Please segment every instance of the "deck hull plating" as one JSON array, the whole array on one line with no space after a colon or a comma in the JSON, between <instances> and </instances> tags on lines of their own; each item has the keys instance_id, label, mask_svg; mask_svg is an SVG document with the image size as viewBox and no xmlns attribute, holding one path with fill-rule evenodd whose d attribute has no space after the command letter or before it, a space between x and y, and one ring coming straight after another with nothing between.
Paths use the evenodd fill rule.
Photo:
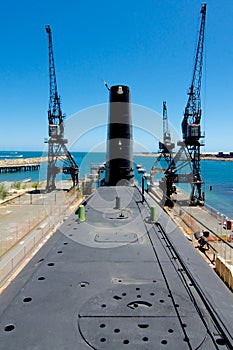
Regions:
<instances>
[{"instance_id":1,"label":"deck hull plating","mask_svg":"<svg viewBox=\"0 0 233 350\"><path fill-rule=\"evenodd\" d=\"M165 213L146 195L144 202L138 187L100 187L85 203L86 221L80 224L75 213L68 218L61 227L5 291L1 297L0 308L1 317L0 349L22 349L26 350L45 349L139 349L230 349L233 344L232 337L233 332L232 325L233 314L232 307L232 294L204 261ZM150 221L150 209L151 205L156 206L157 223ZM120 207L116 208L116 197L120 198Z\"/></svg>"}]
</instances>

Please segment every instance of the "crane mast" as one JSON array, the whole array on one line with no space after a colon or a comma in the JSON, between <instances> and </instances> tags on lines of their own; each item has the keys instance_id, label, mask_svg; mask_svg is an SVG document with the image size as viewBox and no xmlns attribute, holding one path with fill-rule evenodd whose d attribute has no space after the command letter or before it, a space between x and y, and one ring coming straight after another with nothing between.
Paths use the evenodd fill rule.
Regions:
<instances>
[{"instance_id":1,"label":"crane mast","mask_svg":"<svg viewBox=\"0 0 233 350\"><path fill-rule=\"evenodd\" d=\"M198 204L203 202L203 197L201 189L202 187L202 182L200 170L200 147L204 145L199 141L203 137L201 134L201 128L200 124L202 111L201 110L201 98L200 94L201 90L201 83L203 62L204 40L205 29L206 11L206 4L204 3L201 8L201 21L198 41L196 53L193 73L191 85L188 94L188 100L185 108L184 117L182 123L182 128L183 140L187 148L190 158L193 170L192 192L191 195L191 204Z\"/></svg>"},{"instance_id":2,"label":"crane mast","mask_svg":"<svg viewBox=\"0 0 233 350\"><path fill-rule=\"evenodd\" d=\"M167 140L170 141L170 134L168 129L168 125L167 108L166 101L163 101L163 142L165 143Z\"/></svg>"},{"instance_id":3,"label":"crane mast","mask_svg":"<svg viewBox=\"0 0 233 350\"><path fill-rule=\"evenodd\" d=\"M171 135L168 126L167 106L166 101L165 100L164 102L163 100L163 142L161 142L159 143L159 147L162 151L164 148L166 152L170 152L175 146L176 145L172 142L171 141Z\"/></svg>"},{"instance_id":4,"label":"crane mast","mask_svg":"<svg viewBox=\"0 0 233 350\"><path fill-rule=\"evenodd\" d=\"M49 191L56 189L56 183L55 185L56 175L59 173L70 174L73 182L73 186L78 186L78 178L79 168L71 154L68 150L66 146L67 141L64 137L64 116L62 113L60 99L58 92L56 78L54 59L52 40L52 34L51 29L49 25L46 26L46 31L48 35L49 63L49 71L50 93L49 102L48 117L49 131L48 129L49 139L45 142L48 143L48 158L47 179L46 190Z\"/></svg>"},{"instance_id":5,"label":"crane mast","mask_svg":"<svg viewBox=\"0 0 233 350\"><path fill-rule=\"evenodd\" d=\"M49 125L61 125L63 121L64 117L62 114L60 100L58 93L56 78L54 59L53 51L52 38L52 34L51 29L49 25L46 26L46 31L48 35L49 55L49 71L50 87L50 91L49 106L48 115ZM52 132L51 128L49 128L49 134Z\"/></svg>"},{"instance_id":6,"label":"crane mast","mask_svg":"<svg viewBox=\"0 0 233 350\"><path fill-rule=\"evenodd\" d=\"M201 100L200 96L203 60L205 24L206 14L206 4L203 4L201 8L201 21L193 73L191 85L188 94L188 100L185 109L182 125L182 129L183 141L178 141L177 145L180 147L176 155L166 159L169 159L168 166L164 173L164 177L160 182L160 186L163 192L165 205L173 206L173 202L171 197L173 193L176 193L176 188L175 183L191 183L191 193L189 203L191 205L203 205L202 183L200 168L200 147L204 145L199 141L202 137L200 124L201 120ZM163 120L164 142L159 144L162 153L166 153L165 146L170 140L170 135L167 128L167 115L166 104L164 107Z\"/></svg>"},{"instance_id":7,"label":"crane mast","mask_svg":"<svg viewBox=\"0 0 233 350\"><path fill-rule=\"evenodd\" d=\"M173 142L172 141L170 132L168 127L168 123L167 106L166 101L163 101L163 140L159 142L159 155L157 158L150 171L151 181L151 183L154 183L154 177L156 173L163 171L164 164L164 160L169 168L170 163L171 165L173 154L173 150L175 147L175 143ZM164 186L165 182L164 180L162 186L164 190L165 184ZM159 162L161 162L162 167L158 166ZM164 193L166 197L167 194Z\"/></svg>"},{"instance_id":8,"label":"crane mast","mask_svg":"<svg viewBox=\"0 0 233 350\"><path fill-rule=\"evenodd\" d=\"M197 48L194 67L191 85L188 93L189 97L185 109L184 116L182 124L182 128L183 138L187 146L188 145L192 145L197 140L199 140L201 134L200 132L201 110L201 99L200 95L201 87L202 69L203 65L204 38L205 29L206 9L206 4L203 4L201 10L202 15Z\"/></svg>"}]
</instances>

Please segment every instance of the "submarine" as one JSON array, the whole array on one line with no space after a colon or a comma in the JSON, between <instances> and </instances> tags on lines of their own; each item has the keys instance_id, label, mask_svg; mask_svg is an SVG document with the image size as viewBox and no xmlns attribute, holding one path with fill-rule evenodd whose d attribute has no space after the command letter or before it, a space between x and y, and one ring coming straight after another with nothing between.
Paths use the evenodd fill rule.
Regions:
<instances>
[{"instance_id":1,"label":"submarine","mask_svg":"<svg viewBox=\"0 0 233 350\"><path fill-rule=\"evenodd\" d=\"M105 176L101 184L63 223L4 291L0 298L0 349L9 350L75 350L104 349L113 350L132 349L136 350L177 349L200 349L204 350L233 349L233 312L232 293L214 271L203 259L167 214L149 194L138 186L134 180L132 119L130 89L122 84L110 87L110 95Z\"/></svg>"}]
</instances>

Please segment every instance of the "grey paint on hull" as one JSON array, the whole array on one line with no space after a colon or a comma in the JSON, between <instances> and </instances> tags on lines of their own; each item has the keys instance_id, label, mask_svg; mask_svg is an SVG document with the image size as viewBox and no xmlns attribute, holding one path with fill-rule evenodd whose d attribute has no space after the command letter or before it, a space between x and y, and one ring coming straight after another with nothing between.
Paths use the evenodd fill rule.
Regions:
<instances>
[{"instance_id":1,"label":"grey paint on hull","mask_svg":"<svg viewBox=\"0 0 233 350\"><path fill-rule=\"evenodd\" d=\"M0 301L0 348L9 350L18 349L30 350L35 349L76 349L80 350L93 349L209 349L230 349L233 344L232 337L233 332L232 325L233 315L232 294L203 260L175 225L156 203L145 194L146 200L142 202L142 195L138 187L100 187L85 204L86 221L80 224L75 213L70 216L61 227L2 294ZM157 223L150 222L150 209L152 205L156 206L157 214ZM115 209L116 197L121 197L121 209Z\"/></svg>"}]
</instances>

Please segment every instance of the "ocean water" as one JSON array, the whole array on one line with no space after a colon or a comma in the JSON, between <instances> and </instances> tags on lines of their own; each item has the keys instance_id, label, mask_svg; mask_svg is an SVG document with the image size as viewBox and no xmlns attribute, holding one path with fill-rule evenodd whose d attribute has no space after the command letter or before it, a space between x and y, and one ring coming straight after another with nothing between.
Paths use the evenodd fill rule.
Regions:
<instances>
[{"instance_id":1,"label":"ocean water","mask_svg":"<svg viewBox=\"0 0 233 350\"><path fill-rule=\"evenodd\" d=\"M203 160L201 163L201 167L202 177L204 182L203 186L203 190L205 193L205 202L210 206L216 209L216 210L233 219L233 162L225 161ZM79 167L80 173L80 178L83 178L85 175L90 173L90 164L102 164L105 160L105 153L100 153L72 152L73 155ZM40 171L32 171L7 174L0 174L0 182L9 181L22 181L29 178L33 181L42 181L46 179L47 163L42 163ZM0 159L16 159L41 157L47 155L39 151L0 151ZM150 169L155 163L156 159L152 157L134 156L135 168L137 164L141 164L149 174ZM141 175L135 170L135 176L139 183L141 183ZM67 176L61 174L60 177L65 179ZM162 167L166 165L161 163ZM188 186L187 189L189 191Z\"/></svg>"},{"instance_id":2,"label":"ocean water","mask_svg":"<svg viewBox=\"0 0 233 350\"><path fill-rule=\"evenodd\" d=\"M74 158L79 167L79 174L80 178L84 178L86 174L90 174L90 167L91 163L96 164L102 164L105 160L105 153L98 153L76 152L71 152ZM30 178L32 182L33 181L42 181L46 180L47 168L47 162L41 163L40 170L30 171L24 172L24 171L16 173L0 173L0 182L9 181L22 181ZM0 160L19 159L45 157L47 154L41 151L9 151L11 152L4 151L0 151ZM59 174L58 177L65 179L70 177L63 174Z\"/></svg>"}]
</instances>

